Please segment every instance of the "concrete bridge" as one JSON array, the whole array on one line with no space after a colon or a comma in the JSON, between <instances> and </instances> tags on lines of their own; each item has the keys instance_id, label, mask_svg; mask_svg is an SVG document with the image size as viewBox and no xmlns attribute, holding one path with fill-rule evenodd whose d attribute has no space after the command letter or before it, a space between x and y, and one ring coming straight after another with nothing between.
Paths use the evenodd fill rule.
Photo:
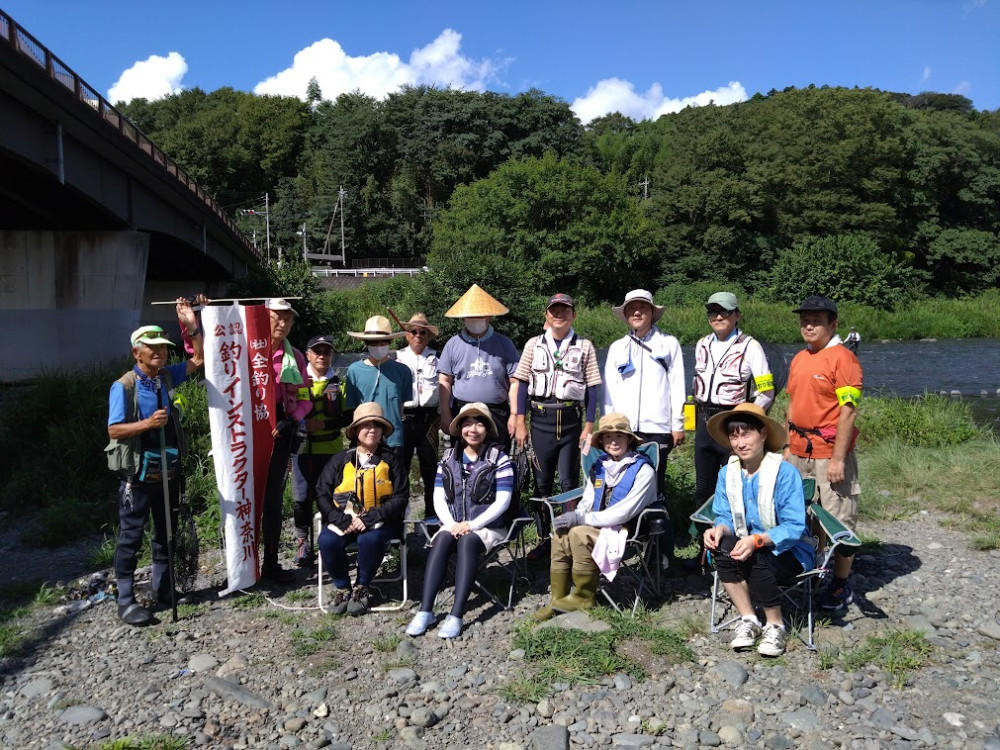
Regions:
<instances>
[{"instance_id":1,"label":"concrete bridge","mask_svg":"<svg viewBox=\"0 0 1000 750\"><path fill-rule=\"evenodd\" d=\"M149 306L149 302L202 292L218 295L229 282L262 261L259 253L210 196L96 91L0 9L0 352L0 382L29 378L44 369L71 368L128 354L128 333L142 323L171 321L172 309Z\"/></svg>"}]
</instances>

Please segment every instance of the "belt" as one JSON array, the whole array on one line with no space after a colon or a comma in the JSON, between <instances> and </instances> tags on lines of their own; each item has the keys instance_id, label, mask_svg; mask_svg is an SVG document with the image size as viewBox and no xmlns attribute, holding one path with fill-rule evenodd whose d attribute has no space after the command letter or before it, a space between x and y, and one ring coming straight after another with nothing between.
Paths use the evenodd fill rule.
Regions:
<instances>
[{"instance_id":1,"label":"belt","mask_svg":"<svg viewBox=\"0 0 1000 750\"><path fill-rule=\"evenodd\" d=\"M532 407L540 410L549 409L554 409L575 408L581 405L579 402L573 401L537 400L533 399L531 402Z\"/></svg>"},{"instance_id":2,"label":"belt","mask_svg":"<svg viewBox=\"0 0 1000 750\"><path fill-rule=\"evenodd\" d=\"M709 403L698 402L696 405L697 410L706 414L713 415L724 411L731 410L734 406L721 405Z\"/></svg>"}]
</instances>

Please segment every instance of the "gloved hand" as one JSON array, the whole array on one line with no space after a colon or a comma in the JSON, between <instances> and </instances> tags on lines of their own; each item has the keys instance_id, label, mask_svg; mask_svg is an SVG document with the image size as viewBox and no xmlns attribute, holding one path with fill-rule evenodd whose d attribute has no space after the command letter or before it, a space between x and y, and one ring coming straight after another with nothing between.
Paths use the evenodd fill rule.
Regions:
<instances>
[{"instance_id":1,"label":"gloved hand","mask_svg":"<svg viewBox=\"0 0 1000 750\"><path fill-rule=\"evenodd\" d=\"M582 519L576 511L566 511L554 518L554 527L557 532L563 532L567 531L571 528L582 523Z\"/></svg>"},{"instance_id":2,"label":"gloved hand","mask_svg":"<svg viewBox=\"0 0 1000 750\"><path fill-rule=\"evenodd\" d=\"M294 420L288 419L282 419L276 423L276 429L282 436L286 438L293 434L298 424Z\"/></svg>"}]
</instances>

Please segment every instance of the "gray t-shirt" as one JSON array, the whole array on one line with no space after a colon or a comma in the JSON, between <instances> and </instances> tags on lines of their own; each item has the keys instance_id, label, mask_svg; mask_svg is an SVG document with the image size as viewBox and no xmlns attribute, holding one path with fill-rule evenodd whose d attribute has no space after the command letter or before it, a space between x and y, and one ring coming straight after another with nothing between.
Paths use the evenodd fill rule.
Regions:
<instances>
[{"instance_id":1,"label":"gray t-shirt","mask_svg":"<svg viewBox=\"0 0 1000 750\"><path fill-rule=\"evenodd\" d=\"M438 372L454 377L452 394L455 399L465 402L482 402L488 404L506 403L508 399L509 383L521 356L510 338L496 333L491 325L486 334L478 339L470 337L464 331L448 340L439 357Z\"/></svg>"}]
</instances>

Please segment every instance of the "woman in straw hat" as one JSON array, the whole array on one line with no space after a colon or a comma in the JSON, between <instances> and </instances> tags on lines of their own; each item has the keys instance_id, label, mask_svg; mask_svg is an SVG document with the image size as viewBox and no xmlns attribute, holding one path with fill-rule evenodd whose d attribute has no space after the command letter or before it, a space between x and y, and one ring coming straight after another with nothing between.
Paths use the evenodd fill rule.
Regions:
<instances>
[{"instance_id":1,"label":"woman in straw hat","mask_svg":"<svg viewBox=\"0 0 1000 750\"><path fill-rule=\"evenodd\" d=\"M349 336L366 343L368 356L351 364L345 374L345 404L348 409L352 409L362 402L375 402L381 406L384 416L393 426L393 430L385 435L385 440L398 480L408 496L409 490L409 469L403 462L404 431L403 426L403 403L411 397L413 378L408 367L390 358L390 344L405 334L401 331L393 332L389 320L383 316L376 315L368 319L362 332L348 332Z\"/></svg>"},{"instance_id":2,"label":"woman in straw hat","mask_svg":"<svg viewBox=\"0 0 1000 750\"><path fill-rule=\"evenodd\" d=\"M550 557L551 603L534 614L537 620L549 619L557 613L593 607L602 571L613 578L621 558L612 553L624 531L622 527L637 516L656 499L656 476L651 462L646 455L636 450L641 440L632 430L628 417L620 413L609 413L601 418L599 429L593 433L592 448L602 451L587 477L582 498L575 509L566 510L555 518ZM575 588L570 594L570 580Z\"/></svg>"},{"instance_id":3,"label":"woman in straw hat","mask_svg":"<svg viewBox=\"0 0 1000 750\"><path fill-rule=\"evenodd\" d=\"M511 339L496 332L490 324L492 317L507 314L508 309L474 283L467 292L445 313L445 317L463 319L463 328L459 335L453 336L445 345L439 358L440 412L442 425L451 423L453 416L466 403L478 402L487 404L494 419L500 445L508 450L514 427L511 405L516 395L511 379L519 360L519 353Z\"/></svg>"},{"instance_id":4,"label":"woman in straw hat","mask_svg":"<svg viewBox=\"0 0 1000 750\"><path fill-rule=\"evenodd\" d=\"M404 445L403 450L403 466L408 469L415 452L424 486L424 517L433 516L433 489L438 457L437 453L439 426L439 381L437 352L428 345L439 335L439 328L430 324L424 312L417 312L412 315L409 321L401 324L404 329L408 346L396 351L395 356L397 361L409 368L413 379L412 395L403 404Z\"/></svg>"},{"instance_id":5,"label":"woman in straw hat","mask_svg":"<svg viewBox=\"0 0 1000 750\"><path fill-rule=\"evenodd\" d=\"M704 532L705 547L713 552L719 577L742 618L735 623L735 636L730 645L735 650L751 649L758 641L757 650L761 655L775 657L785 652L785 631L780 604L779 582L790 581L813 564L814 550L807 540L805 508L801 476L793 466L782 459L781 451L787 439L786 429L755 404L743 403L728 411L717 414L708 421L708 431L718 443L729 447L734 454L719 473L713 505L716 525ZM754 602L762 609L766 620L763 628L755 613Z\"/></svg>"},{"instance_id":6,"label":"woman in straw hat","mask_svg":"<svg viewBox=\"0 0 1000 750\"><path fill-rule=\"evenodd\" d=\"M353 421L345 430L345 435L357 446L336 454L323 471L317 484L317 502L324 524L318 542L325 568L337 590L330 610L335 614L361 615L368 609L370 584L384 556L388 541L400 534L408 498L403 484L399 480L382 439L394 433L394 427L384 416L379 403L367 402L355 408ZM351 590L346 547L354 539L358 545L356 584Z\"/></svg>"},{"instance_id":7,"label":"woman in straw hat","mask_svg":"<svg viewBox=\"0 0 1000 750\"><path fill-rule=\"evenodd\" d=\"M427 562L420 609L406 629L408 635L421 636L434 621L433 604L444 580L450 556L456 556L454 601L451 611L437 631L441 638L456 638L461 632L465 608L483 555L504 537L507 525L504 515L510 504L514 486L514 472L510 459L496 443L497 429L489 409L482 402L464 405L450 425L450 434L457 438L457 444L446 451L439 465L435 482L434 507L442 528L433 537Z\"/></svg>"}]
</instances>

